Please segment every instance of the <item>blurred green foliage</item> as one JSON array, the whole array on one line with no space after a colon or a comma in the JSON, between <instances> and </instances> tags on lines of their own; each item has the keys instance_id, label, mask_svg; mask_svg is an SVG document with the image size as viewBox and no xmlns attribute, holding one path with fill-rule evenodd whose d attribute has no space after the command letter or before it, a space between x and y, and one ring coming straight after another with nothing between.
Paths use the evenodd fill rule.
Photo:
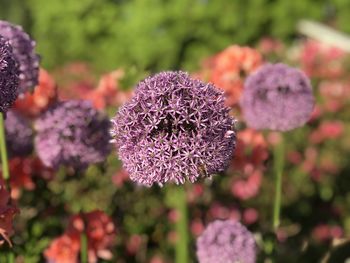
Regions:
<instances>
[{"instance_id":1,"label":"blurred green foliage","mask_svg":"<svg viewBox=\"0 0 350 263\"><path fill-rule=\"evenodd\" d=\"M34 36L38 43L38 48L43 57L43 66L51 68L68 61L77 60L91 61L97 69L108 70L121 66L125 67L134 66L143 70L177 69L182 68L189 70L196 68L200 59L216 52L233 43L244 44L252 44L263 36L269 35L287 40L295 36L295 23L302 18L309 18L324 22L329 22L343 30L350 33L350 27L346 20L350 6L348 0L315 0L290 1L282 0L247 0L243 1L217 0L101 0L82 0L78 1L66 0L0 0L0 18L22 24Z\"/></svg>"}]
</instances>

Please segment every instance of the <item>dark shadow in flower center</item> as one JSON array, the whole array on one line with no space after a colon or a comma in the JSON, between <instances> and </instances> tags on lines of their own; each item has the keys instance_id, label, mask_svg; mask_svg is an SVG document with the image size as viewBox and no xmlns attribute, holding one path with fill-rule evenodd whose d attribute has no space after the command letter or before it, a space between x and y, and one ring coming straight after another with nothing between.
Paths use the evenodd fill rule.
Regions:
<instances>
[{"instance_id":1,"label":"dark shadow in flower center","mask_svg":"<svg viewBox=\"0 0 350 263\"><path fill-rule=\"evenodd\" d=\"M279 86L277 89L277 90L279 93L284 95L290 92L290 88L287 86Z\"/></svg>"},{"instance_id":2,"label":"dark shadow in flower center","mask_svg":"<svg viewBox=\"0 0 350 263\"><path fill-rule=\"evenodd\" d=\"M267 90L263 88L262 88L258 90L257 93L257 97L261 100L266 100L267 98Z\"/></svg>"},{"instance_id":3,"label":"dark shadow in flower center","mask_svg":"<svg viewBox=\"0 0 350 263\"><path fill-rule=\"evenodd\" d=\"M179 136L180 131L185 131L189 134L195 133L196 135L196 127L194 122L190 120L187 120L181 123L178 121L173 117L169 114L168 113L166 118L160 121L160 122L157 126L157 128L152 129L150 133L150 137L154 137L161 133L166 134L167 139L170 139L171 135ZM177 118L181 116L175 116Z\"/></svg>"}]
</instances>

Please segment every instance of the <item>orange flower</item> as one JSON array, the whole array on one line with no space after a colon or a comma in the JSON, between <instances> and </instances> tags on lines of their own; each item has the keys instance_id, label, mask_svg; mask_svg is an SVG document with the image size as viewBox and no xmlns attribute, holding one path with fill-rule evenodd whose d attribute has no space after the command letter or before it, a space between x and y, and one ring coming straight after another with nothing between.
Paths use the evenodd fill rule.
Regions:
<instances>
[{"instance_id":1,"label":"orange flower","mask_svg":"<svg viewBox=\"0 0 350 263\"><path fill-rule=\"evenodd\" d=\"M51 245L45 250L44 255L49 263L77 263L78 261L78 256L80 248L80 236L76 234L63 234L63 235L56 239L52 241Z\"/></svg>"},{"instance_id":2,"label":"orange flower","mask_svg":"<svg viewBox=\"0 0 350 263\"><path fill-rule=\"evenodd\" d=\"M54 102L57 98L56 88L56 84L53 79L46 70L40 68L39 77L39 85L35 88L33 93L28 92L19 97L16 101L14 105L15 108L24 115L31 117L35 117L48 108L49 105Z\"/></svg>"},{"instance_id":3,"label":"orange flower","mask_svg":"<svg viewBox=\"0 0 350 263\"><path fill-rule=\"evenodd\" d=\"M229 106L233 106L237 104L240 98L243 87L245 77L254 71L263 63L261 55L255 50L248 47L242 47L234 45L227 48L209 60L207 65L204 67L208 67L208 80L213 83L219 88L225 91L227 98L227 103Z\"/></svg>"},{"instance_id":4,"label":"orange flower","mask_svg":"<svg viewBox=\"0 0 350 263\"><path fill-rule=\"evenodd\" d=\"M72 77L67 79L63 85L63 89L59 89L59 97L63 99L82 99L91 101L95 108L100 109L104 109L108 106L112 105L116 106L121 105L131 97L131 92L127 92L120 89L119 84L120 79L124 78L124 70L118 69L103 75L102 76L96 88L95 87L95 80L91 78L92 73L88 73L90 69L81 65L81 67L76 73L76 69L71 67L67 67L61 72L58 74L64 74L72 75ZM77 75L81 70L81 75ZM71 72L68 70L72 70Z\"/></svg>"}]
</instances>

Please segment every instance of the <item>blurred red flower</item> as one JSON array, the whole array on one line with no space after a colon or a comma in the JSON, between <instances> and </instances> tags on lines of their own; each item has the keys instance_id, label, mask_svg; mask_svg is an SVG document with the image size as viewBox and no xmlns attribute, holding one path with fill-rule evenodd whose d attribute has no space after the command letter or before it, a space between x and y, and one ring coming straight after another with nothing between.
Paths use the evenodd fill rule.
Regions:
<instances>
[{"instance_id":1,"label":"blurred red flower","mask_svg":"<svg viewBox=\"0 0 350 263\"><path fill-rule=\"evenodd\" d=\"M134 255L138 252L140 247L142 243L142 237L139 235L135 235L137 234L133 235L128 239L128 240L126 244L127 251L130 255Z\"/></svg>"},{"instance_id":2,"label":"blurred red flower","mask_svg":"<svg viewBox=\"0 0 350 263\"><path fill-rule=\"evenodd\" d=\"M110 217L103 212L98 210L87 213L73 216L70 221L67 231L69 233L79 232L79 235L84 232L86 233L88 242L88 251L89 263L93 263L97 262L98 257L105 259L111 259L112 255L109 249L114 243L115 235L115 227L113 222Z\"/></svg>"},{"instance_id":3,"label":"blurred red flower","mask_svg":"<svg viewBox=\"0 0 350 263\"><path fill-rule=\"evenodd\" d=\"M332 226L325 224L320 224L316 226L315 227L312 232L312 236L316 241L323 242L328 241L335 238L339 238L343 237L344 233L343 229L339 226Z\"/></svg>"},{"instance_id":4,"label":"blurred red flower","mask_svg":"<svg viewBox=\"0 0 350 263\"><path fill-rule=\"evenodd\" d=\"M103 109L110 105L119 106L125 103L131 97L132 93L128 91L124 91L120 89L118 81L124 77L124 70L118 69L113 71L102 76L100 80L96 89L95 89L89 94L90 100L92 100L95 107L99 109Z\"/></svg>"},{"instance_id":5,"label":"blurred red flower","mask_svg":"<svg viewBox=\"0 0 350 263\"><path fill-rule=\"evenodd\" d=\"M57 260L52 262L63 262L58 260L61 255L65 255L71 253L74 257L75 261L66 261L69 263L78 262L74 253L78 253L80 250L80 237L82 233L85 233L87 237L88 247L88 263L94 263L98 262L98 258L109 260L113 257L110 248L114 243L116 233L114 224L111 218L103 212L98 210L96 210L91 212L78 214L71 217L66 232L61 237L53 241L50 247L43 253L48 260ZM61 250L58 242L63 242L69 246L70 241L73 247L70 251L64 245Z\"/></svg>"},{"instance_id":6,"label":"blurred red flower","mask_svg":"<svg viewBox=\"0 0 350 263\"><path fill-rule=\"evenodd\" d=\"M122 169L118 171L112 176L112 182L118 187L122 187L124 183L124 182L129 180L129 176L127 172L123 169Z\"/></svg>"},{"instance_id":7,"label":"blurred red flower","mask_svg":"<svg viewBox=\"0 0 350 263\"><path fill-rule=\"evenodd\" d=\"M318 128L310 133L309 137L311 142L315 144L321 143L327 140L332 139L336 139L343 135L344 131L344 125L342 122L334 120L335 121L326 121L322 122Z\"/></svg>"},{"instance_id":8,"label":"blurred red flower","mask_svg":"<svg viewBox=\"0 0 350 263\"><path fill-rule=\"evenodd\" d=\"M304 72L311 77L324 78L337 78L341 77L345 73L344 60L346 53L340 49L335 47L330 46L313 40L308 40L303 43L301 48L300 57L301 66Z\"/></svg>"},{"instance_id":9,"label":"blurred red flower","mask_svg":"<svg viewBox=\"0 0 350 263\"><path fill-rule=\"evenodd\" d=\"M56 83L46 70L40 68L39 77L39 84L34 89L33 93L28 92L18 98L14 104L14 108L18 110L20 113L29 117L35 117L47 109L52 103L56 101L57 97L57 90Z\"/></svg>"},{"instance_id":10,"label":"blurred red flower","mask_svg":"<svg viewBox=\"0 0 350 263\"><path fill-rule=\"evenodd\" d=\"M32 190L36 187L32 179L35 176L40 177L46 180L52 179L54 175L54 171L52 169L45 167L42 163L39 158L35 157L28 157L26 158L13 158L9 160L9 167L11 176L9 180L11 188L11 197L15 199L19 198L21 193L21 189L24 188L27 190Z\"/></svg>"},{"instance_id":11,"label":"blurred red flower","mask_svg":"<svg viewBox=\"0 0 350 263\"><path fill-rule=\"evenodd\" d=\"M6 185L5 181L1 178L0 179L0 236L4 240L0 240L0 246L5 242L3 241L7 241L10 246L12 246L12 244L9 238L13 233L13 225L12 227L13 218L15 214L19 213L19 209L16 207L10 204L10 194L6 189Z\"/></svg>"},{"instance_id":12,"label":"blurred red flower","mask_svg":"<svg viewBox=\"0 0 350 263\"><path fill-rule=\"evenodd\" d=\"M242 200L246 200L256 196L258 193L260 189L262 181L262 173L258 170L253 170L253 172L249 173L247 179L245 179L235 180L232 185L231 190L232 194L236 197Z\"/></svg>"},{"instance_id":13,"label":"blurred red flower","mask_svg":"<svg viewBox=\"0 0 350 263\"><path fill-rule=\"evenodd\" d=\"M231 191L234 196L242 200L245 200L253 197L258 194L262 181L262 172L264 169L264 163L268 156L268 146L262 134L258 131L248 128L237 133L237 138L235 154L232 165L232 170L240 175L239 177L236 176L233 180L231 187Z\"/></svg>"},{"instance_id":14,"label":"blurred red flower","mask_svg":"<svg viewBox=\"0 0 350 263\"><path fill-rule=\"evenodd\" d=\"M255 130L253 129L247 128L237 133L237 139L235 152L232 165L235 170L239 169L240 170L244 170L247 165L251 165L257 168L261 168L264 162L268 157L268 146L266 141L264 137L261 132Z\"/></svg>"},{"instance_id":15,"label":"blurred red flower","mask_svg":"<svg viewBox=\"0 0 350 263\"><path fill-rule=\"evenodd\" d=\"M257 48L259 52L265 56L267 56L276 55L281 56L283 51L284 51L284 47L283 43L279 40L267 37L265 37L259 41L258 46Z\"/></svg>"}]
</instances>

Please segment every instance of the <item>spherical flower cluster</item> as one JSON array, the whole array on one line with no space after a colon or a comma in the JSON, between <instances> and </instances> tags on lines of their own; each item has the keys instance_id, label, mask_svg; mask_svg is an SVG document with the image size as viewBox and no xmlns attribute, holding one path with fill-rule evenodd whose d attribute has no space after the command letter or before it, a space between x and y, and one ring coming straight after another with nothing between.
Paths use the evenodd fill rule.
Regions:
<instances>
[{"instance_id":1,"label":"spherical flower cluster","mask_svg":"<svg viewBox=\"0 0 350 263\"><path fill-rule=\"evenodd\" d=\"M221 263L255 263L257 250L256 244L253 236L241 223L230 220L220 221L222 220L216 220L208 225L202 234L197 240L197 256L199 263L214 263L212 262Z\"/></svg>"},{"instance_id":2,"label":"spherical flower cluster","mask_svg":"<svg viewBox=\"0 0 350 263\"><path fill-rule=\"evenodd\" d=\"M77 263L81 244L80 243L80 237L82 233L86 234L88 246L88 263L94 263L98 262L98 257L107 260L111 260L112 256L110 249L114 243L116 233L115 226L110 217L101 211L96 210L91 212L72 216L70 219L69 226L63 235L56 239L51 243L50 247L45 250L44 254L48 262L58 263L62 262L73 263Z\"/></svg>"},{"instance_id":3,"label":"spherical flower cluster","mask_svg":"<svg viewBox=\"0 0 350 263\"><path fill-rule=\"evenodd\" d=\"M121 107L116 117L112 120L113 124L112 134L125 168L132 180L142 184L151 186L155 183L161 185L170 180L178 184L184 183L186 179L193 182L202 177L207 177L225 169L231 159L235 144L234 119L229 116L229 109L225 107L223 94L212 85L204 83L198 80L191 79L187 73L181 72L163 72L147 78L139 83L135 91L135 95L130 102Z\"/></svg>"},{"instance_id":4,"label":"spherical flower cluster","mask_svg":"<svg viewBox=\"0 0 350 263\"><path fill-rule=\"evenodd\" d=\"M46 166L56 168L61 165L66 165L78 169L84 169L90 164L103 161L110 152L110 137L109 132L110 122L106 117L93 108L90 102L79 100L70 100L72 101L61 102L47 110L35 123L35 127L37 134L35 140L35 144L38 155Z\"/></svg>"},{"instance_id":5,"label":"spherical flower cluster","mask_svg":"<svg viewBox=\"0 0 350 263\"><path fill-rule=\"evenodd\" d=\"M8 152L10 157L21 156L25 156L31 154L33 147L33 131L30 122L18 113L14 111L10 111L7 113L7 117L5 121L6 141Z\"/></svg>"},{"instance_id":6,"label":"spherical flower cluster","mask_svg":"<svg viewBox=\"0 0 350 263\"><path fill-rule=\"evenodd\" d=\"M8 109L14 102L18 96L19 74L18 66L13 53L10 45L4 38L0 36L0 112L5 113Z\"/></svg>"},{"instance_id":7,"label":"spherical flower cluster","mask_svg":"<svg viewBox=\"0 0 350 263\"><path fill-rule=\"evenodd\" d=\"M314 104L314 99L310 82L306 75L299 70L281 63L276 64L268 64L263 66L258 70L247 78L241 102L243 113L245 120L250 127L257 129L266 129L284 131L290 130L304 125L310 119Z\"/></svg>"},{"instance_id":8,"label":"spherical flower cluster","mask_svg":"<svg viewBox=\"0 0 350 263\"><path fill-rule=\"evenodd\" d=\"M19 86L19 93L24 93L32 90L36 86L38 82L39 66L39 62L40 58L35 52L35 42L31 39L29 35L23 31L22 27L12 24L6 21L0 21L0 35L7 39L12 47L15 58L19 66L20 73L19 74L20 81Z\"/></svg>"},{"instance_id":9,"label":"spherical flower cluster","mask_svg":"<svg viewBox=\"0 0 350 263\"><path fill-rule=\"evenodd\" d=\"M232 106L238 103L242 92L245 77L257 69L263 62L262 57L258 51L248 47L243 47L236 45L232 45L221 52L209 60L208 69L209 81L224 91L227 97L227 105Z\"/></svg>"}]
</instances>

